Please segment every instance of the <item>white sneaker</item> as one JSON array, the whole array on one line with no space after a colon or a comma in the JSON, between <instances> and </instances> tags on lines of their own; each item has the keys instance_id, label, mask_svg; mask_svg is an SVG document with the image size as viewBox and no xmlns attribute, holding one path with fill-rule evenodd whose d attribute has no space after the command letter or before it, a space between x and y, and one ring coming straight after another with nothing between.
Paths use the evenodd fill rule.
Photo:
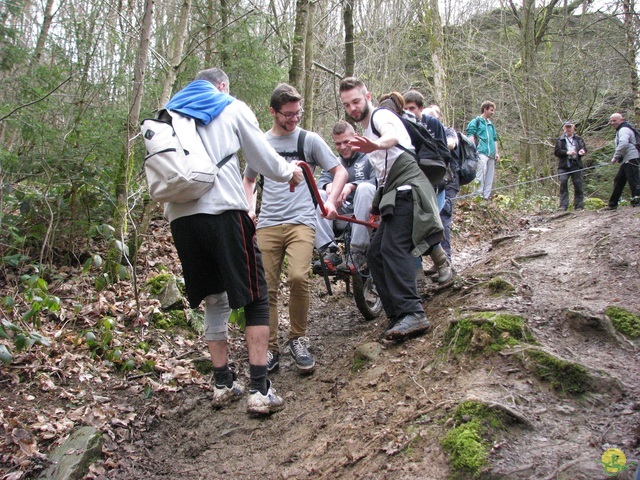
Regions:
<instances>
[{"instance_id":1,"label":"white sneaker","mask_svg":"<svg viewBox=\"0 0 640 480\"><path fill-rule=\"evenodd\" d=\"M244 392L244 388L241 384L236 381L234 381L231 387L215 385L213 382L213 393L212 406L215 408L220 408L230 403L230 402L238 400L242 396Z\"/></svg>"},{"instance_id":2,"label":"white sneaker","mask_svg":"<svg viewBox=\"0 0 640 480\"><path fill-rule=\"evenodd\" d=\"M284 400L276 394L275 390L272 386L271 381L268 380L268 390L266 395L261 394L258 390L250 390L247 403L247 413L265 415L277 412L284 408Z\"/></svg>"}]
</instances>

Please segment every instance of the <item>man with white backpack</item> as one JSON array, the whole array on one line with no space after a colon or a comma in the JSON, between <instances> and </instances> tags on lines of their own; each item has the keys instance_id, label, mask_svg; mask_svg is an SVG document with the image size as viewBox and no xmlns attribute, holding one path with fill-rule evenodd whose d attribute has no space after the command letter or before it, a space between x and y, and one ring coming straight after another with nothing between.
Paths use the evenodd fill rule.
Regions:
<instances>
[{"instance_id":1,"label":"man with white backpack","mask_svg":"<svg viewBox=\"0 0 640 480\"><path fill-rule=\"evenodd\" d=\"M244 389L228 366L227 324L232 308L244 308L250 379L247 412L253 414L270 414L283 408L284 402L275 392L267 378L267 350L269 335L269 315L268 294L261 256L256 244L254 223L248 214L249 204L243 186L237 151L241 149L248 164L256 171L274 180L296 186L303 180L302 170L297 165L287 162L270 147L259 127L255 115L246 104L228 95L229 78L223 71L216 67L198 72L196 79L175 95L165 108L196 120L196 129L210 158L219 160L233 152L233 157L219 168L214 185L198 199L185 203L165 203L165 214L169 221L176 248L182 264L187 296L192 309L205 300L205 334L214 368L213 381L213 401L215 408L242 397Z\"/></svg>"}]
</instances>

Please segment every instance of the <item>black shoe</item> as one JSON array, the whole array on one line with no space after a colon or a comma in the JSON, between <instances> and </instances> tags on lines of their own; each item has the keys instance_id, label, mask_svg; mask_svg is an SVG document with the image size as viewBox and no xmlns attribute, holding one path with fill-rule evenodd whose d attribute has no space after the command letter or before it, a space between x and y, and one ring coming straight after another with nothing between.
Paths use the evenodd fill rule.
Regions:
<instances>
[{"instance_id":1,"label":"black shoe","mask_svg":"<svg viewBox=\"0 0 640 480\"><path fill-rule=\"evenodd\" d=\"M430 328L430 324L424 313L408 313L399 318L397 324L387 331L385 334L385 339L399 339L422 333Z\"/></svg>"},{"instance_id":2,"label":"black shoe","mask_svg":"<svg viewBox=\"0 0 640 480\"><path fill-rule=\"evenodd\" d=\"M605 210L616 210L618 207L618 205L608 205L608 206L603 209Z\"/></svg>"},{"instance_id":3,"label":"black shoe","mask_svg":"<svg viewBox=\"0 0 640 480\"><path fill-rule=\"evenodd\" d=\"M279 354L280 353L269 350L267 353L267 372L270 374L279 369Z\"/></svg>"},{"instance_id":4,"label":"black shoe","mask_svg":"<svg viewBox=\"0 0 640 480\"><path fill-rule=\"evenodd\" d=\"M304 372L311 372L315 367L315 360L308 349L308 345L309 339L306 337L299 337L289 341L289 348L292 356L299 371Z\"/></svg>"},{"instance_id":5,"label":"black shoe","mask_svg":"<svg viewBox=\"0 0 640 480\"><path fill-rule=\"evenodd\" d=\"M386 327L385 328L384 332L386 335L386 332L393 328L398 322L398 317L396 316L390 316L392 317L388 317L388 322Z\"/></svg>"}]
</instances>

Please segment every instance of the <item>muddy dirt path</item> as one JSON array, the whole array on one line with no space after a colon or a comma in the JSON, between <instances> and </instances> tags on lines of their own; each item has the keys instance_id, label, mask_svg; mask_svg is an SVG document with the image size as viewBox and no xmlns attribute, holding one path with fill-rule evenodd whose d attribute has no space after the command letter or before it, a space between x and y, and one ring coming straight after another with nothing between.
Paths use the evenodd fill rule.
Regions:
<instances>
[{"instance_id":1,"label":"muddy dirt path","mask_svg":"<svg viewBox=\"0 0 640 480\"><path fill-rule=\"evenodd\" d=\"M124 456L110 478L171 479L263 478L286 479L355 478L378 479L447 479L452 473L440 441L451 424L447 417L462 400L474 398L507 406L523 420L496 434L483 478L526 479L607 479L599 462L605 449L616 447L624 451L628 459L640 459L640 357L637 343L607 331L601 322L605 308L614 304L635 312L640 311L640 211L623 207L616 212L589 211L522 218L466 249L461 238L455 246L457 278L453 287L438 292L432 284L423 290L426 311L434 327L427 335L398 344L380 341L384 320L365 321L341 285L334 285L334 296L327 296L321 279L315 277L310 324L311 346L318 362L315 374L300 377L287 354L282 356L280 372L272 377L277 390L287 401L286 409L266 420L247 417L244 402L214 412L209 405L210 392L196 386L159 394L146 405L156 413L146 430L133 433L133 442L121 445ZM522 315L542 349L566 361L583 365L598 378L585 394L570 396L531 374L517 349L493 353L470 352L456 356L443 349L450 322L468 313L493 311ZM366 342L377 342L381 349L379 357L357 372L352 371L354 348ZM240 335L231 349L242 373L248 363ZM514 289L496 292L487 284L498 277ZM628 471L617 478L628 478Z\"/></svg>"}]
</instances>

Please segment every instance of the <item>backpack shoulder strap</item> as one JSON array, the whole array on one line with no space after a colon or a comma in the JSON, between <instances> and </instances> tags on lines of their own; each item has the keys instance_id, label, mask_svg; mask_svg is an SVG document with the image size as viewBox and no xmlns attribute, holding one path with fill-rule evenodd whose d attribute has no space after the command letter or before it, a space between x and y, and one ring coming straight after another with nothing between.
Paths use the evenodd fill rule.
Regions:
<instances>
[{"instance_id":1,"label":"backpack shoulder strap","mask_svg":"<svg viewBox=\"0 0 640 480\"><path fill-rule=\"evenodd\" d=\"M306 159L304 151L304 143L306 138L307 132L306 130L302 129L301 128L297 141L297 154L299 159L306 162Z\"/></svg>"}]
</instances>

